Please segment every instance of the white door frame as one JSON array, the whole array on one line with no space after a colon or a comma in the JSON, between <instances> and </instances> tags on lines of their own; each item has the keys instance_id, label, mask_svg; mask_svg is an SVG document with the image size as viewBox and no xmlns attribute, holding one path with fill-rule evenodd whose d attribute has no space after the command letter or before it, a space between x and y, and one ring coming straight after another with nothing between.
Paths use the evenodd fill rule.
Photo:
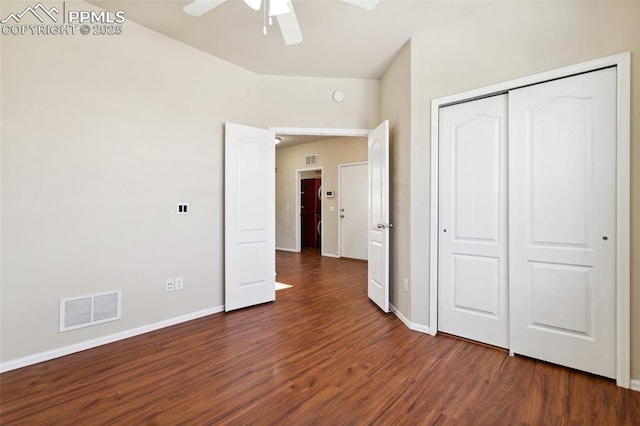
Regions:
<instances>
[{"instance_id":1,"label":"white door frame","mask_svg":"<svg viewBox=\"0 0 640 426\"><path fill-rule=\"evenodd\" d=\"M437 333L438 301L438 203L439 175L438 164L439 128L439 108L451 104L458 103L505 92L516 88L613 66L617 67L616 188L616 294L616 382L619 387L630 388L630 157L630 51L620 54L546 72L432 100L431 105L431 147L430 246L430 275L429 279L430 301L430 331L433 336Z\"/></svg>"},{"instance_id":2,"label":"white door frame","mask_svg":"<svg viewBox=\"0 0 640 426\"><path fill-rule=\"evenodd\" d=\"M291 127L270 127L267 129L273 131L276 135L311 136L346 137L368 137L370 129L327 128ZM295 196L296 204L295 211L297 214L295 221L295 251L300 252L301 248L300 221L300 199L299 195L300 191L299 172L318 170L322 170L321 166L313 168L296 170L296 192ZM324 238L324 232L321 233L321 244L322 256L340 257L329 253L325 253Z\"/></svg>"},{"instance_id":3,"label":"white door frame","mask_svg":"<svg viewBox=\"0 0 640 426\"><path fill-rule=\"evenodd\" d=\"M355 166L362 165L368 165L368 161L358 162L346 163L338 164L338 214L341 215L342 213L342 203L341 192L342 178L341 180L342 169L345 167ZM338 257L342 257L342 246L341 242L342 226L342 222L340 219L338 222Z\"/></svg>"},{"instance_id":4,"label":"white door frame","mask_svg":"<svg viewBox=\"0 0 640 426\"><path fill-rule=\"evenodd\" d=\"M301 180L303 172L320 171L321 182L324 182L323 167L311 167L313 168L296 169L295 174L295 211L295 251L300 253L301 249L301 196ZM321 232L321 251L324 251L324 232ZM321 201L321 218L323 206Z\"/></svg>"}]
</instances>

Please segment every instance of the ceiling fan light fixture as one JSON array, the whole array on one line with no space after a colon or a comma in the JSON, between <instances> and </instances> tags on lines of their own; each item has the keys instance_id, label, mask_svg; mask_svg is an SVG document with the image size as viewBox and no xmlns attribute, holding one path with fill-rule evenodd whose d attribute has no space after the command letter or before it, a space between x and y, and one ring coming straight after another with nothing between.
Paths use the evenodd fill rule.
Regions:
<instances>
[{"instance_id":1,"label":"ceiling fan light fixture","mask_svg":"<svg viewBox=\"0 0 640 426\"><path fill-rule=\"evenodd\" d=\"M244 1L248 6L257 11L260 10L262 2L262 0L244 0Z\"/></svg>"},{"instance_id":2,"label":"ceiling fan light fixture","mask_svg":"<svg viewBox=\"0 0 640 426\"><path fill-rule=\"evenodd\" d=\"M288 4L290 0L269 0L269 16L276 16L292 12Z\"/></svg>"}]
</instances>

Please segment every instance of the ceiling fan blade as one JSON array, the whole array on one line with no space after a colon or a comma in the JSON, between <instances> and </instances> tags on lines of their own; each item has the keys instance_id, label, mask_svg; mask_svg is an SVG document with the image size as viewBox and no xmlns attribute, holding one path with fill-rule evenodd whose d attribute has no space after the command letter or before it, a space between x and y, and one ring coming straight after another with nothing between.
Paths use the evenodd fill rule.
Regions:
<instances>
[{"instance_id":1,"label":"ceiling fan blade","mask_svg":"<svg viewBox=\"0 0 640 426\"><path fill-rule=\"evenodd\" d=\"M379 0L342 0L342 1L355 6L361 7L368 10L372 10L376 7Z\"/></svg>"},{"instance_id":2,"label":"ceiling fan blade","mask_svg":"<svg viewBox=\"0 0 640 426\"><path fill-rule=\"evenodd\" d=\"M244 0L245 3L254 10L258 11L259 10L260 10L262 4L262 0Z\"/></svg>"},{"instance_id":3,"label":"ceiling fan blade","mask_svg":"<svg viewBox=\"0 0 640 426\"><path fill-rule=\"evenodd\" d=\"M277 15L278 22L284 41L286 45L294 45L299 43L303 41L303 37L301 31L292 3L288 1L288 5L290 12L285 14Z\"/></svg>"},{"instance_id":4,"label":"ceiling fan blade","mask_svg":"<svg viewBox=\"0 0 640 426\"><path fill-rule=\"evenodd\" d=\"M188 14L194 16L201 16L225 2L227 0L195 0L194 2L190 3L183 8L183 11Z\"/></svg>"}]
</instances>

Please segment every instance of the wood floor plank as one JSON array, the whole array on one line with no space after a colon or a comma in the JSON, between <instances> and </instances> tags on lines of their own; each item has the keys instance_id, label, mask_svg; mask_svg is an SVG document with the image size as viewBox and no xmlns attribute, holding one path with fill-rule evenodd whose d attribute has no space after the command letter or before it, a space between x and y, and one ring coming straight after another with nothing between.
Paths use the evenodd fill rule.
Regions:
<instances>
[{"instance_id":1,"label":"wood floor plank","mask_svg":"<svg viewBox=\"0 0 640 426\"><path fill-rule=\"evenodd\" d=\"M510 357L505 352L442 335L434 337L411 331L392 314L383 314L367 297L367 263L320 257L314 250L301 253L277 252L278 280L293 287L277 291L277 301L230 313L220 313L0 375L0 423L13 425L142 424L253 424L356 425L363 424L398 425L503 424L536 425L640 425L640 393L618 388L613 381L522 357Z\"/></svg>"}]
</instances>

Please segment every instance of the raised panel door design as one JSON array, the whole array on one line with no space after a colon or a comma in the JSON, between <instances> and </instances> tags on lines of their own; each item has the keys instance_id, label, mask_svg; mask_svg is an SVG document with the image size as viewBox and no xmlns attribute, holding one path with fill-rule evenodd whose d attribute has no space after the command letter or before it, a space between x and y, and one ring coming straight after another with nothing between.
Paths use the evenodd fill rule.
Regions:
<instances>
[{"instance_id":1,"label":"raised panel door design","mask_svg":"<svg viewBox=\"0 0 640 426\"><path fill-rule=\"evenodd\" d=\"M554 332L566 333L592 339L592 325L591 316L593 312L593 299L590 275L591 267L549 264L534 262L530 262L530 296L531 300L529 313L532 326Z\"/></svg>"},{"instance_id":2,"label":"raised panel door design","mask_svg":"<svg viewBox=\"0 0 640 426\"><path fill-rule=\"evenodd\" d=\"M496 319L500 318L500 263L498 258L453 254L453 269L452 291L453 309L466 311L476 314L485 315Z\"/></svg>"},{"instance_id":3,"label":"raised panel door design","mask_svg":"<svg viewBox=\"0 0 640 426\"><path fill-rule=\"evenodd\" d=\"M556 96L527 111L526 116L528 150L531 154L529 167L530 197L529 202L533 209L531 217L531 243L544 245L579 246L587 246L587 231L590 227L592 163L591 134L591 99L563 96ZM549 221L550 216L555 220Z\"/></svg>"},{"instance_id":4,"label":"raised panel door design","mask_svg":"<svg viewBox=\"0 0 640 426\"><path fill-rule=\"evenodd\" d=\"M228 311L275 300L275 158L274 133L266 130L232 123L225 123L225 232L224 236L225 258L225 310Z\"/></svg>"},{"instance_id":5,"label":"raised panel door design","mask_svg":"<svg viewBox=\"0 0 640 426\"><path fill-rule=\"evenodd\" d=\"M391 229L389 225L389 123L385 121L376 128L370 131L368 138L368 222L368 297L385 312L389 312L389 233Z\"/></svg>"},{"instance_id":6,"label":"raised panel door design","mask_svg":"<svg viewBox=\"0 0 640 426\"><path fill-rule=\"evenodd\" d=\"M438 330L501 347L508 347L507 263L507 122L507 95L502 95L442 108L440 112L439 179L439 233Z\"/></svg>"},{"instance_id":7,"label":"raised panel door design","mask_svg":"<svg viewBox=\"0 0 640 426\"><path fill-rule=\"evenodd\" d=\"M478 115L468 121L453 127L453 181L455 222L452 230L456 240L482 240L497 242L499 238L500 184L500 128L502 117L494 116Z\"/></svg>"},{"instance_id":8,"label":"raised panel door design","mask_svg":"<svg viewBox=\"0 0 640 426\"><path fill-rule=\"evenodd\" d=\"M589 73L515 90L509 93L510 141L509 149L510 213L510 339L513 352L609 377L615 377L616 330L615 295L615 268L616 226L615 220L616 162L616 69L605 69Z\"/></svg>"}]
</instances>

